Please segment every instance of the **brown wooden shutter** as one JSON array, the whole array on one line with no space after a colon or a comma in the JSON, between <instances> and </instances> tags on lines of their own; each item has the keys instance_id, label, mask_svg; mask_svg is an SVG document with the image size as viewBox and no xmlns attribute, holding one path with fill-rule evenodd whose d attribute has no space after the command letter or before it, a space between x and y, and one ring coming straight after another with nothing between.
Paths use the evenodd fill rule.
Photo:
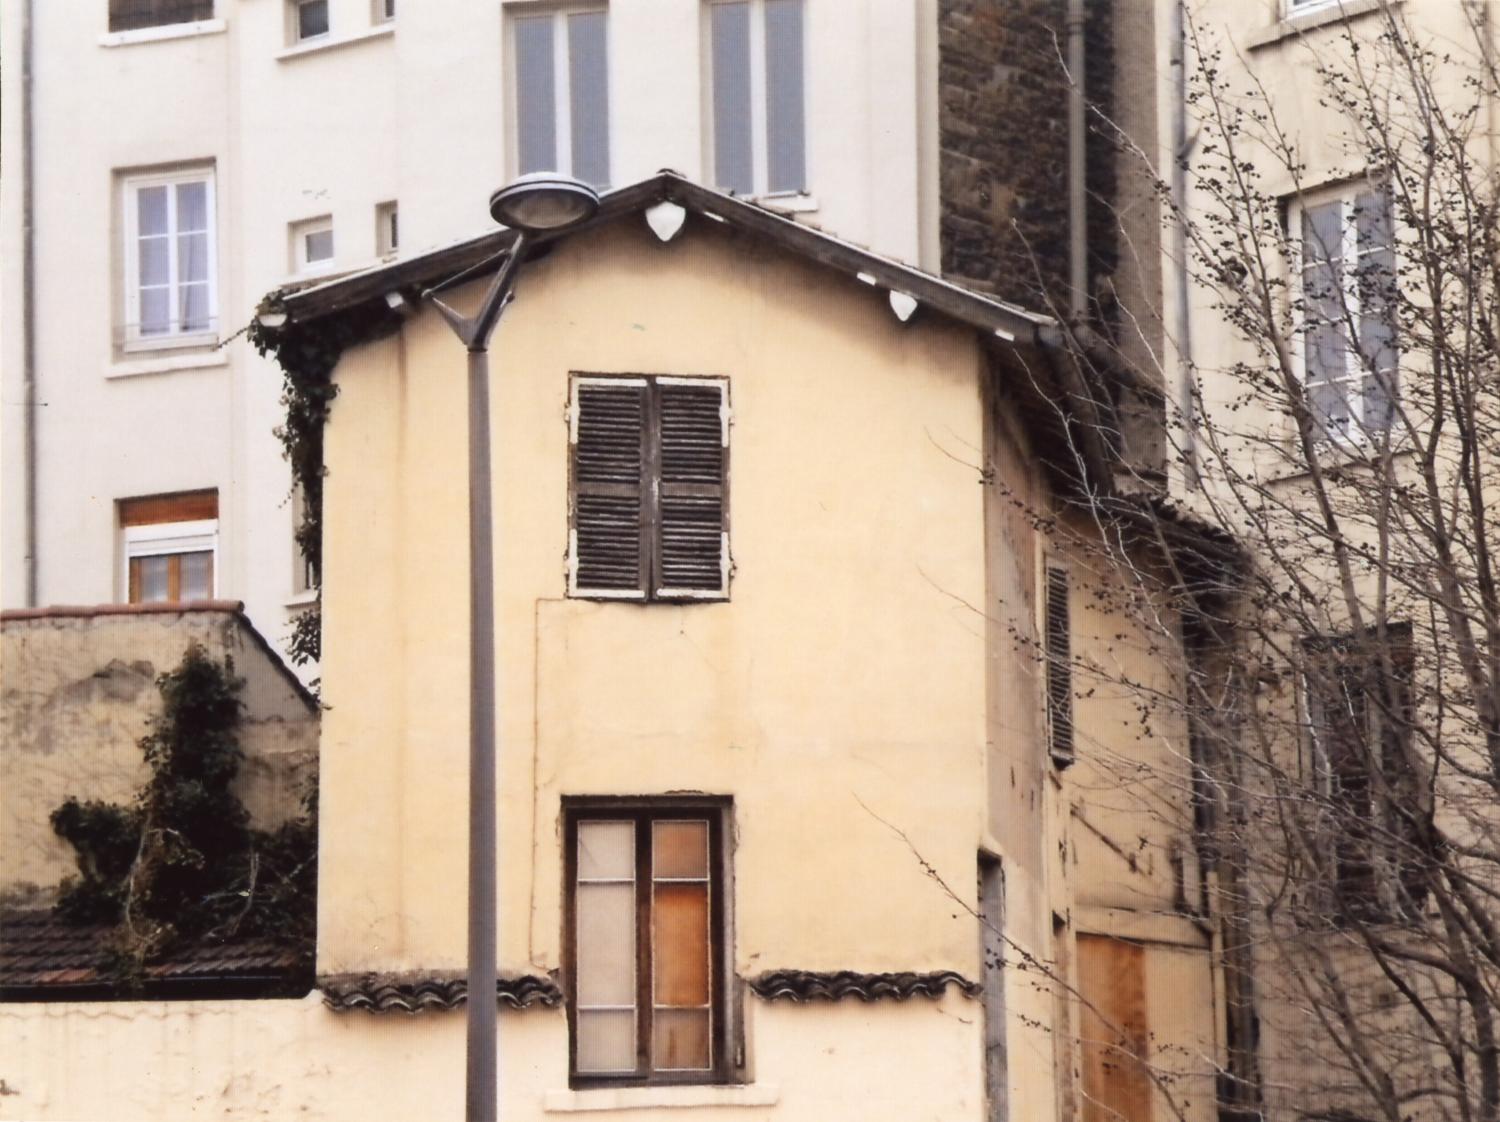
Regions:
<instances>
[{"instance_id":1,"label":"brown wooden shutter","mask_svg":"<svg viewBox=\"0 0 1500 1122\"><path fill-rule=\"evenodd\" d=\"M657 381L659 479L654 594L662 597L727 595L729 561L727 544L726 493L729 423L726 382L707 379L662 379Z\"/></svg>"},{"instance_id":2,"label":"brown wooden shutter","mask_svg":"<svg viewBox=\"0 0 1500 1122\"><path fill-rule=\"evenodd\" d=\"M575 398L570 419L573 444L573 512L569 559L570 591L576 594L629 598L645 596L644 559L645 487L647 387L643 379L580 379L575 382Z\"/></svg>"},{"instance_id":3,"label":"brown wooden shutter","mask_svg":"<svg viewBox=\"0 0 1500 1122\"><path fill-rule=\"evenodd\" d=\"M1074 760L1073 687L1071 651L1070 586L1068 570L1048 565L1045 604L1045 644L1047 701L1050 751L1055 763L1064 767Z\"/></svg>"},{"instance_id":4,"label":"brown wooden shutter","mask_svg":"<svg viewBox=\"0 0 1500 1122\"><path fill-rule=\"evenodd\" d=\"M122 527L218 519L217 490L193 491L119 500L119 520Z\"/></svg>"}]
</instances>

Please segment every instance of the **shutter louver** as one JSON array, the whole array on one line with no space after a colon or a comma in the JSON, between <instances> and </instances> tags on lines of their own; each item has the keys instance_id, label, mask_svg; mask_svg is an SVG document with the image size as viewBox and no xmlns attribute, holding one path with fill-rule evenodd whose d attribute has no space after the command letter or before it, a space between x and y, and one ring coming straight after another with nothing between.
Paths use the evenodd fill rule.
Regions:
<instances>
[{"instance_id":1,"label":"shutter louver","mask_svg":"<svg viewBox=\"0 0 1500 1122\"><path fill-rule=\"evenodd\" d=\"M1048 566L1045 602L1045 651L1049 749L1055 763L1066 767L1074 758L1073 683L1072 677L1069 573L1066 569Z\"/></svg>"},{"instance_id":2,"label":"shutter louver","mask_svg":"<svg viewBox=\"0 0 1500 1122\"><path fill-rule=\"evenodd\" d=\"M644 382L622 381L609 383L577 382L574 409L574 518L570 565L573 591L635 597L643 596L642 557L643 442L646 390Z\"/></svg>"},{"instance_id":3,"label":"shutter louver","mask_svg":"<svg viewBox=\"0 0 1500 1122\"><path fill-rule=\"evenodd\" d=\"M659 457L660 469L658 562L655 594L660 595L723 595L727 591L728 569L725 518L725 482L727 458L727 406L724 383L704 380L676 382L662 379L657 384L660 427Z\"/></svg>"}]
</instances>

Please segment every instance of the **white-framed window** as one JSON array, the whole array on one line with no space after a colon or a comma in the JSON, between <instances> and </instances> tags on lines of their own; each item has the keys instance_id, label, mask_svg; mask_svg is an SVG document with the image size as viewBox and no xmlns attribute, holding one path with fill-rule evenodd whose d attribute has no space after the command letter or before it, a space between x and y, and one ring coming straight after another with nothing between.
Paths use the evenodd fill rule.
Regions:
<instances>
[{"instance_id":1,"label":"white-framed window","mask_svg":"<svg viewBox=\"0 0 1500 1122\"><path fill-rule=\"evenodd\" d=\"M289 39L293 45L327 36L330 30L329 0L291 0L288 11L289 29Z\"/></svg>"},{"instance_id":2,"label":"white-framed window","mask_svg":"<svg viewBox=\"0 0 1500 1122\"><path fill-rule=\"evenodd\" d=\"M292 272L299 274L314 273L328 270L333 267L335 254L333 221L331 216L327 215L292 223L289 229L291 246Z\"/></svg>"},{"instance_id":3,"label":"white-framed window","mask_svg":"<svg viewBox=\"0 0 1500 1122\"><path fill-rule=\"evenodd\" d=\"M131 348L211 342L217 330L217 284L215 182L212 168L199 168L171 173L129 176L122 179L125 291L123 322L125 347Z\"/></svg>"},{"instance_id":4,"label":"white-framed window","mask_svg":"<svg viewBox=\"0 0 1500 1122\"><path fill-rule=\"evenodd\" d=\"M738 195L751 196L804 193L807 188L805 121L804 0L709 0L707 16L707 68L710 82L712 173L715 186Z\"/></svg>"},{"instance_id":5,"label":"white-framed window","mask_svg":"<svg viewBox=\"0 0 1500 1122\"><path fill-rule=\"evenodd\" d=\"M393 21L396 17L396 0L373 0L372 17L372 22L379 24Z\"/></svg>"},{"instance_id":6,"label":"white-framed window","mask_svg":"<svg viewBox=\"0 0 1500 1122\"><path fill-rule=\"evenodd\" d=\"M214 0L108 0L108 29L112 33L211 20L214 16Z\"/></svg>"},{"instance_id":7,"label":"white-framed window","mask_svg":"<svg viewBox=\"0 0 1500 1122\"><path fill-rule=\"evenodd\" d=\"M1391 196L1385 184L1364 180L1299 196L1288 207L1289 228L1297 244L1298 266L1296 293L1301 316L1298 358L1308 405L1322 437L1335 442L1363 442L1389 431L1400 392L1394 309L1396 262Z\"/></svg>"},{"instance_id":8,"label":"white-framed window","mask_svg":"<svg viewBox=\"0 0 1500 1122\"><path fill-rule=\"evenodd\" d=\"M1290 17L1303 14L1312 11L1339 7L1343 0L1282 0L1282 9L1284 17Z\"/></svg>"},{"instance_id":9,"label":"white-framed window","mask_svg":"<svg viewBox=\"0 0 1500 1122\"><path fill-rule=\"evenodd\" d=\"M316 575L311 564L304 553L298 540L298 534L306 514L306 501L304 489L300 484L294 484L291 491L292 551L292 592L294 596L301 596L316 591L317 585Z\"/></svg>"},{"instance_id":10,"label":"white-framed window","mask_svg":"<svg viewBox=\"0 0 1500 1122\"><path fill-rule=\"evenodd\" d=\"M209 490L119 500L120 542L124 600L131 603L174 602L214 599L217 591L218 504L216 491Z\"/></svg>"},{"instance_id":11,"label":"white-framed window","mask_svg":"<svg viewBox=\"0 0 1500 1122\"><path fill-rule=\"evenodd\" d=\"M383 257L396 254L400 248L398 207L396 201L389 201L376 205L376 238L377 254Z\"/></svg>"},{"instance_id":12,"label":"white-framed window","mask_svg":"<svg viewBox=\"0 0 1500 1122\"><path fill-rule=\"evenodd\" d=\"M599 187L609 186L610 174L608 47L608 15L603 7L587 7L515 15L511 21L515 162L518 175L539 171L560 171Z\"/></svg>"}]
</instances>

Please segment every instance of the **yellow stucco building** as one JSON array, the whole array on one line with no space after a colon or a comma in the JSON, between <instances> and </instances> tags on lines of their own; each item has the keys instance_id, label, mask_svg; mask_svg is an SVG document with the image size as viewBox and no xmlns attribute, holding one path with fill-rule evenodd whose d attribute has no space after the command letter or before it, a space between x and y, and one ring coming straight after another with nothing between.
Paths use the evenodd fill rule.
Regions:
<instances>
[{"instance_id":1,"label":"yellow stucco building","mask_svg":"<svg viewBox=\"0 0 1500 1122\"><path fill-rule=\"evenodd\" d=\"M1211 939L1198 900L1182 730L1133 720L1128 700L1089 686L1088 666L1122 660L1156 688L1173 690L1178 668L1069 544L1101 530L1072 512L1075 489L1108 487L1106 451L1067 438L1079 383L1050 322L666 174L610 194L591 226L533 251L495 340L493 401L500 834L501 1117L518 1120L581 1112L682 1119L1211 1119L1219 1044ZM456 1118L463 1098L463 1035L456 1005L465 960L468 648L464 351L420 292L507 249L507 231L284 296L283 345L338 337L337 396L325 433L319 991L297 1001L0 1006L4 1117ZM468 307L487 279L482 272L443 298Z\"/></svg>"}]
</instances>

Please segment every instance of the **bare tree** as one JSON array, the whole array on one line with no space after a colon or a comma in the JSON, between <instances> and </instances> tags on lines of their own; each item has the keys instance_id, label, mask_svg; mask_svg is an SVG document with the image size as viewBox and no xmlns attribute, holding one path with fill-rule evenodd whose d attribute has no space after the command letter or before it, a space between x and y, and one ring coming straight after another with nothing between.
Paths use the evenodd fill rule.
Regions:
<instances>
[{"instance_id":1,"label":"bare tree","mask_svg":"<svg viewBox=\"0 0 1500 1122\"><path fill-rule=\"evenodd\" d=\"M1414 27L1421 6L1390 6L1299 46L1301 64L1317 77L1317 105L1266 85L1206 24L1189 22L1189 104L1199 131L1187 168L1186 201L1157 170L1164 205L1179 228L1201 313L1194 326L1196 395L1168 427L1186 488L1175 504L1156 496L1154 479L1080 499L1091 532L1074 534L1071 549L1092 551L1161 657L1178 666L1181 692L1149 689L1100 659L1077 660L1076 674L1133 690L1146 739L1186 727L1199 848L1209 869L1204 905L1219 925L1231 1031L1221 1105L1248 1118L1500 1120L1500 575L1493 518L1500 518L1500 208L1493 133L1500 93L1485 5L1442 5L1449 27ZM1074 324L1079 356L1091 369L1104 443L1120 446L1120 367L1130 323L1105 329ZM1137 370L1132 385L1162 376Z\"/></svg>"}]
</instances>

